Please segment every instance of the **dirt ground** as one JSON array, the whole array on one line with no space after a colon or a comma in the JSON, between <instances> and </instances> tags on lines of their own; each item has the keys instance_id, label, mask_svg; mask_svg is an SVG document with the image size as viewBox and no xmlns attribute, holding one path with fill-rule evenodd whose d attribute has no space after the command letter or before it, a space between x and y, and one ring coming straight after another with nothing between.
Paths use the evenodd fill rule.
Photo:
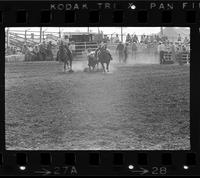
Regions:
<instances>
[{"instance_id":1,"label":"dirt ground","mask_svg":"<svg viewBox=\"0 0 200 178\"><path fill-rule=\"evenodd\" d=\"M84 72L83 69L88 65L84 62L74 62L74 73L64 73L62 64L57 62L18 62L5 65L5 102L6 124L6 148L10 150L119 150L165 150L190 149L190 136L189 132L190 108L189 109L190 101L190 70L188 65L181 66L177 65L142 64L122 65L112 62L110 73L94 72Z\"/></svg>"}]
</instances>

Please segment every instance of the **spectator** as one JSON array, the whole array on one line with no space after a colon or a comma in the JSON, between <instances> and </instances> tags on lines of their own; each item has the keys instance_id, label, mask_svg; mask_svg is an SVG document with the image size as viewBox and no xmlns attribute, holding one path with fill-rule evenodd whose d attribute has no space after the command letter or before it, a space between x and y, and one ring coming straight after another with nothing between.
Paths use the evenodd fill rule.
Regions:
<instances>
[{"instance_id":1,"label":"spectator","mask_svg":"<svg viewBox=\"0 0 200 178\"><path fill-rule=\"evenodd\" d=\"M23 51L23 52L25 55L25 61L30 61L31 59L31 53L29 49L26 44L24 44Z\"/></svg>"},{"instance_id":2,"label":"spectator","mask_svg":"<svg viewBox=\"0 0 200 178\"><path fill-rule=\"evenodd\" d=\"M138 39L137 35L135 34L132 39L132 42L137 43L138 43L139 40Z\"/></svg>"},{"instance_id":3,"label":"spectator","mask_svg":"<svg viewBox=\"0 0 200 178\"><path fill-rule=\"evenodd\" d=\"M184 43L183 41L184 44L188 44L189 42L188 38L186 36L184 39Z\"/></svg>"},{"instance_id":4,"label":"spectator","mask_svg":"<svg viewBox=\"0 0 200 178\"><path fill-rule=\"evenodd\" d=\"M45 61L46 59L46 55L47 55L45 46L45 42L44 42L40 44L39 47L39 58L41 61Z\"/></svg>"},{"instance_id":5,"label":"spectator","mask_svg":"<svg viewBox=\"0 0 200 178\"><path fill-rule=\"evenodd\" d=\"M128 33L126 37L126 41L127 43L131 43L131 37L129 33Z\"/></svg>"},{"instance_id":6,"label":"spectator","mask_svg":"<svg viewBox=\"0 0 200 178\"><path fill-rule=\"evenodd\" d=\"M33 52L33 61L38 61L39 59L39 48L36 44L36 46L34 46L33 50L32 54Z\"/></svg>"},{"instance_id":7,"label":"spectator","mask_svg":"<svg viewBox=\"0 0 200 178\"><path fill-rule=\"evenodd\" d=\"M180 34L179 33L177 41L180 42L182 41Z\"/></svg>"},{"instance_id":8,"label":"spectator","mask_svg":"<svg viewBox=\"0 0 200 178\"><path fill-rule=\"evenodd\" d=\"M117 33L116 36L114 40L114 43L119 43L119 37Z\"/></svg>"},{"instance_id":9,"label":"spectator","mask_svg":"<svg viewBox=\"0 0 200 178\"><path fill-rule=\"evenodd\" d=\"M106 35L104 35L103 42L106 43L109 41L109 37Z\"/></svg>"}]
</instances>

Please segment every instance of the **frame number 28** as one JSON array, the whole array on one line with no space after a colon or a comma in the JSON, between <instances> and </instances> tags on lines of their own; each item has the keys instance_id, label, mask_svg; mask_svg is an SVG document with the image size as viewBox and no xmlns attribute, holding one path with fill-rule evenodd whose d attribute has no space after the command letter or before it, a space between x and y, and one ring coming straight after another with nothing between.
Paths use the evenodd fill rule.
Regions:
<instances>
[{"instance_id":1,"label":"frame number 28","mask_svg":"<svg viewBox=\"0 0 200 178\"><path fill-rule=\"evenodd\" d=\"M167 174L167 168L165 167L152 167L152 172L150 172L154 175L163 175Z\"/></svg>"}]
</instances>

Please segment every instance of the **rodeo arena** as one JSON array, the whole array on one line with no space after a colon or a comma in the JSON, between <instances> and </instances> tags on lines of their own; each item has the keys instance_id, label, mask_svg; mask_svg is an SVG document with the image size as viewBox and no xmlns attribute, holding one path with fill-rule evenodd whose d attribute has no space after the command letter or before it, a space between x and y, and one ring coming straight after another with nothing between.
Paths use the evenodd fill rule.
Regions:
<instances>
[{"instance_id":1,"label":"rodeo arena","mask_svg":"<svg viewBox=\"0 0 200 178\"><path fill-rule=\"evenodd\" d=\"M13 28L5 28L5 98L6 148L10 150L186 150L190 149L190 133L189 129L190 115L190 29L183 27L84 27L71 28L47 27Z\"/></svg>"}]
</instances>

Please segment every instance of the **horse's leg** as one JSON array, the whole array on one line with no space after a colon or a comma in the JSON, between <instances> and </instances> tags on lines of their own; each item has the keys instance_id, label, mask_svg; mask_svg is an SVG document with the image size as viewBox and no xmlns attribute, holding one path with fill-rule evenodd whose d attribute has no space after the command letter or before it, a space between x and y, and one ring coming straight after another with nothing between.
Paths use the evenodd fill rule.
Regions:
<instances>
[{"instance_id":1,"label":"horse's leg","mask_svg":"<svg viewBox=\"0 0 200 178\"><path fill-rule=\"evenodd\" d=\"M70 59L70 70L72 70L72 59Z\"/></svg>"},{"instance_id":2,"label":"horse's leg","mask_svg":"<svg viewBox=\"0 0 200 178\"><path fill-rule=\"evenodd\" d=\"M109 62L107 62L106 65L107 72L109 72Z\"/></svg>"},{"instance_id":3,"label":"horse's leg","mask_svg":"<svg viewBox=\"0 0 200 178\"><path fill-rule=\"evenodd\" d=\"M66 70L66 62L64 60L64 73Z\"/></svg>"},{"instance_id":4,"label":"horse's leg","mask_svg":"<svg viewBox=\"0 0 200 178\"><path fill-rule=\"evenodd\" d=\"M122 56L123 55L119 54L119 63L122 63Z\"/></svg>"},{"instance_id":5,"label":"horse's leg","mask_svg":"<svg viewBox=\"0 0 200 178\"><path fill-rule=\"evenodd\" d=\"M69 64L67 60L66 61L67 68L69 71Z\"/></svg>"},{"instance_id":6,"label":"horse's leg","mask_svg":"<svg viewBox=\"0 0 200 178\"><path fill-rule=\"evenodd\" d=\"M101 63L103 70L103 72L107 72L105 70L105 67L103 63Z\"/></svg>"},{"instance_id":7,"label":"horse's leg","mask_svg":"<svg viewBox=\"0 0 200 178\"><path fill-rule=\"evenodd\" d=\"M98 61L95 61L94 65L94 69L96 69L97 71L98 67Z\"/></svg>"},{"instance_id":8,"label":"horse's leg","mask_svg":"<svg viewBox=\"0 0 200 178\"><path fill-rule=\"evenodd\" d=\"M96 64L94 63L95 64L91 67L93 67L93 72L95 69Z\"/></svg>"},{"instance_id":9,"label":"horse's leg","mask_svg":"<svg viewBox=\"0 0 200 178\"><path fill-rule=\"evenodd\" d=\"M98 70L98 62L97 60L95 66L96 70Z\"/></svg>"}]
</instances>

